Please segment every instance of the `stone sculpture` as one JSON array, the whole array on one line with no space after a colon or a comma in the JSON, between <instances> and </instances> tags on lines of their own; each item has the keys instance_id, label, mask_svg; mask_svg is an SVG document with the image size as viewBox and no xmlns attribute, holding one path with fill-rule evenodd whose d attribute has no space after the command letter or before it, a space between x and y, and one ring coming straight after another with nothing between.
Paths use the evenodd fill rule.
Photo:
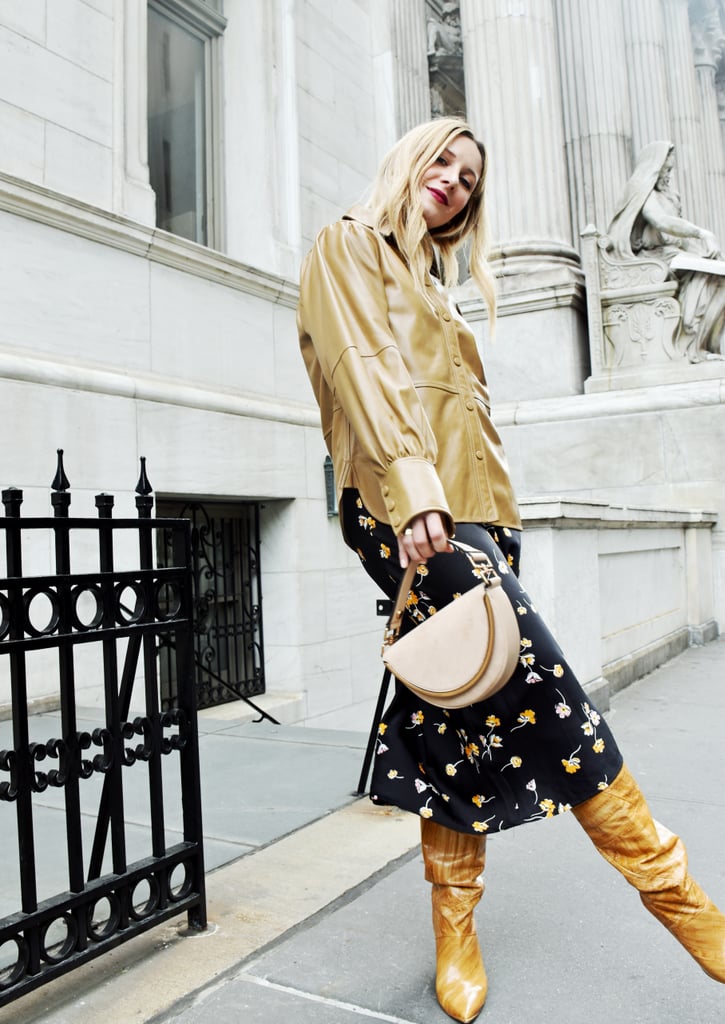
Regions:
<instances>
[{"instance_id":1,"label":"stone sculpture","mask_svg":"<svg viewBox=\"0 0 725 1024\"><path fill-rule=\"evenodd\" d=\"M677 281L674 296L679 306L679 320L675 326L669 358L683 357L693 363L725 356L725 265L718 242L713 233L681 217L680 198L673 184L674 146L670 141L655 141L644 148L616 206L616 210L605 238L601 240L602 271L609 276L609 288L618 283L612 279L620 266L622 274L637 274L637 260L643 270L653 265L652 261L664 263L669 278ZM673 312L657 309L653 315L666 316Z\"/></svg>"}]
</instances>

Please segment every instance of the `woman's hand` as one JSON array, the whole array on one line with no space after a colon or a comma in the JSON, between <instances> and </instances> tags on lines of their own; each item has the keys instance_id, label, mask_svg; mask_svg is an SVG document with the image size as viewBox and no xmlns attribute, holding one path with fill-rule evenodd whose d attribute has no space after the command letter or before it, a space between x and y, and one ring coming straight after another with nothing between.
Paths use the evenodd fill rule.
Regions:
<instances>
[{"instance_id":1,"label":"woman's hand","mask_svg":"<svg viewBox=\"0 0 725 1024\"><path fill-rule=\"evenodd\" d=\"M425 563L427 559L440 552L450 552L454 549L450 546L448 534L443 516L438 511L431 511L417 516L411 520L407 529L398 538L399 561L402 568L406 568L411 561Z\"/></svg>"},{"instance_id":2,"label":"woman's hand","mask_svg":"<svg viewBox=\"0 0 725 1024\"><path fill-rule=\"evenodd\" d=\"M704 245L706 258L720 258L720 249L718 241L715 235L710 230L702 229L699 236Z\"/></svg>"}]
</instances>

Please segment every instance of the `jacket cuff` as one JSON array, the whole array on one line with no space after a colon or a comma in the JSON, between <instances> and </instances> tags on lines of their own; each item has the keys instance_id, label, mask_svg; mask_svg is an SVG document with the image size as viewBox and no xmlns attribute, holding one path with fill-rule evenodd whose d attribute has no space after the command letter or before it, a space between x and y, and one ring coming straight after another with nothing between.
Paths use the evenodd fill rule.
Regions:
<instances>
[{"instance_id":1,"label":"jacket cuff","mask_svg":"<svg viewBox=\"0 0 725 1024\"><path fill-rule=\"evenodd\" d=\"M441 482L432 463L425 459L417 457L404 457L394 461L385 474L381 490L383 500L387 509L390 523L396 535L400 535L415 516L431 511L439 511L445 519L450 535L454 534L455 524L449 508Z\"/></svg>"}]
</instances>

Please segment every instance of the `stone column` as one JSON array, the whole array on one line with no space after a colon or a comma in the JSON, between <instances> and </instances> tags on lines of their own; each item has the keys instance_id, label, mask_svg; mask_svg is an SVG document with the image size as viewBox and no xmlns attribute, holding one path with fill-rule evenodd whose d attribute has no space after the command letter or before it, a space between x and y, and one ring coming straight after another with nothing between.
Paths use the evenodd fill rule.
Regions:
<instances>
[{"instance_id":1,"label":"stone column","mask_svg":"<svg viewBox=\"0 0 725 1024\"><path fill-rule=\"evenodd\" d=\"M630 104L632 119L632 149L634 158L651 141L670 139L672 134L671 115L667 87L667 73L665 57L664 24L660 0L638 0L625 3L623 8L625 39L625 55L628 75Z\"/></svg>"},{"instance_id":2,"label":"stone column","mask_svg":"<svg viewBox=\"0 0 725 1024\"><path fill-rule=\"evenodd\" d=\"M489 149L490 161L488 199L493 241L492 262L499 279L500 336L507 341L486 350L487 373L497 402L580 393L590 368L585 329L581 260L572 241L553 0L460 0L468 120ZM464 316L474 312L466 306Z\"/></svg>"},{"instance_id":3,"label":"stone column","mask_svg":"<svg viewBox=\"0 0 725 1024\"><path fill-rule=\"evenodd\" d=\"M665 49L668 89L672 118L672 139L676 148L677 170L677 183L682 199L682 210L685 218L704 225L708 218L709 207L703 171L704 157L700 139L699 105L688 10L688 0L662 0L665 30Z\"/></svg>"},{"instance_id":4,"label":"stone column","mask_svg":"<svg viewBox=\"0 0 725 1024\"><path fill-rule=\"evenodd\" d=\"M573 228L575 238L590 223L605 231L611 217L617 196L630 174L632 121L630 110L622 4L608 0L555 0L562 70L565 129L573 213Z\"/></svg>"},{"instance_id":5,"label":"stone column","mask_svg":"<svg viewBox=\"0 0 725 1024\"><path fill-rule=\"evenodd\" d=\"M541 244L553 258L565 254L570 258L571 235L560 103L560 87L552 0L460 0L468 120L486 144L490 154L489 199L493 236L501 247L533 243Z\"/></svg>"},{"instance_id":6,"label":"stone column","mask_svg":"<svg viewBox=\"0 0 725 1024\"><path fill-rule=\"evenodd\" d=\"M397 130L399 136L430 117L430 101L428 77L425 0L390 0L390 20L392 47L395 61L394 74L396 97Z\"/></svg>"},{"instance_id":7,"label":"stone column","mask_svg":"<svg viewBox=\"0 0 725 1024\"><path fill-rule=\"evenodd\" d=\"M708 205L708 211L703 226L711 228L717 235L721 245L725 244L725 163L723 153L716 81L716 75L720 59L725 49L725 28L717 0L700 0L690 6L694 55L701 121L701 136L704 159L703 167Z\"/></svg>"}]
</instances>

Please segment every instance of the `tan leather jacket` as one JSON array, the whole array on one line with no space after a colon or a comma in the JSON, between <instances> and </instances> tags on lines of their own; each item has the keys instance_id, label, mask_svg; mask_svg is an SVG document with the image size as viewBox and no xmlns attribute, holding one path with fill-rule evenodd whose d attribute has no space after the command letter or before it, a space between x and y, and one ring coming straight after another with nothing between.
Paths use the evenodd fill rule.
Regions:
<instances>
[{"instance_id":1,"label":"tan leather jacket","mask_svg":"<svg viewBox=\"0 0 725 1024\"><path fill-rule=\"evenodd\" d=\"M298 323L301 349L320 410L325 443L332 457L339 494L344 487L358 487L365 506L376 519L390 523L397 535L419 513L436 509L453 522L478 522L521 528L501 441L491 421L488 391L473 334L431 279L424 298L415 288L411 275L394 245L372 227L367 210L355 208L341 220L322 230L302 267Z\"/></svg>"}]
</instances>

